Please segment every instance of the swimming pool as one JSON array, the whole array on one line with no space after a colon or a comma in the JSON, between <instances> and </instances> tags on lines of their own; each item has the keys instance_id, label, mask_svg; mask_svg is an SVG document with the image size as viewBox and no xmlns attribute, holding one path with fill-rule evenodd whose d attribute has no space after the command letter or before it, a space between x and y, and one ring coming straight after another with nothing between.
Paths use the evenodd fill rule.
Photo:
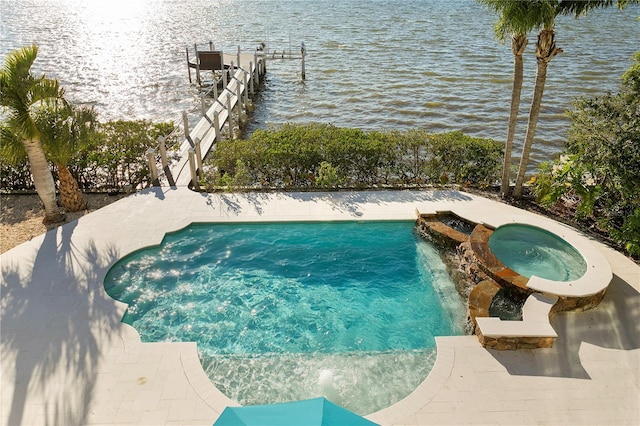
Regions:
<instances>
[{"instance_id":1,"label":"swimming pool","mask_svg":"<svg viewBox=\"0 0 640 426\"><path fill-rule=\"evenodd\" d=\"M323 395L363 415L390 405L406 396L426 377L435 359L435 336L462 334L466 310L435 249L414 232L414 221L397 222L350 222L235 224L197 224L166 236L161 245L132 253L112 267L105 280L105 287L110 296L130 305L123 321L137 328L143 341L196 341L204 369L217 387L230 397L244 404L268 403Z\"/></svg>"}]
</instances>

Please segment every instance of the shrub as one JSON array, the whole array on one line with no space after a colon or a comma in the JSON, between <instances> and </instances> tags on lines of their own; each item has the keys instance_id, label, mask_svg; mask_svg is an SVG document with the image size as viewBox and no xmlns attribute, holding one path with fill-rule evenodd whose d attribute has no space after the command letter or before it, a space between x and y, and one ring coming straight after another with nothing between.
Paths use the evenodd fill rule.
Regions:
<instances>
[{"instance_id":1,"label":"shrub","mask_svg":"<svg viewBox=\"0 0 640 426\"><path fill-rule=\"evenodd\" d=\"M237 172L238 160L246 167L245 175L251 178L248 186L267 188L328 188L339 187L358 188L380 186L439 184L444 174L449 182L477 186L487 186L495 183L499 175L502 152L501 143L488 139L472 138L460 132L432 134L422 130L379 132L365 132L359 129L338 128L329 124L292 125L287 124L278 129L258 130L247 140L222 140L211 155L211 166L217 171L210 176L219 182L227 176L233 178ZM217 185L209 181L204 187L213 188Z\"/></svg>"},{"instance_id":2,"label":"shrub","mask_svg":"<svg viewBox=\"0 0 640 426\"><path fill-rule=\"evenodd\" d=\"M150 182L150 174L147 163L146 153L149 148L156 148L158 136L169 134L173 128L173 123L155 123L145 120L130 121L119 120L107 122L101 125L96 137L89 146L77 155L73 162L81 172L79 182L83 190L97 187L109 189L118 189L129 186L133 188L149 186ZM167 143L171 145L176 140L170 139Z\"/></svg>"},{"instance_id":3,"label":"shrub","mask_svg":"<svg viewBox=\"0 0 640 426\"><path fill-rule=\"evenodd\" d=\"M591 99L581 98L574 103L574 109L569 114L572 122L565 150L555 161L545 164L540 170L534 189L539 201L546 205L574 203L578 218L592 220L618 244L624 247L631 255L640 256L640 153L640 61L640 54L636 54L636 63L624 74L621 92Z\"/></svg>"},{"instance_id":4,"label":"shrub","mask_svg":"<svg viewBox=\"0 0 640 426\"><path fill-rule=\"evenodd\" d=\"M94 138L74 155L69 162L69 168L72 174L76 178L81 189L85 191L121 190L127 187L144 187L151 184L146 155L147 149L156 147L158 136L168 136L166 143L169 149L178 143L177 137L171 134L174 128L172 122L154 123L146 120L130 121L119 120L101 124ZM29 190L34 189L26 157L17 163L7 161L0 149L0 172L2 189L19 190Z\"/></svg>"},{"instance_id":5,"label":"shrub","mask_svg":"<svg viewBox=\"0 0 640 426\"><path fill-rule=\"evenodd\" d=\"M337 171L329 162L323 161L320 165L316 182L317 186L323 188L337 188L340 183Z\"/></svg>"}]
</instances>

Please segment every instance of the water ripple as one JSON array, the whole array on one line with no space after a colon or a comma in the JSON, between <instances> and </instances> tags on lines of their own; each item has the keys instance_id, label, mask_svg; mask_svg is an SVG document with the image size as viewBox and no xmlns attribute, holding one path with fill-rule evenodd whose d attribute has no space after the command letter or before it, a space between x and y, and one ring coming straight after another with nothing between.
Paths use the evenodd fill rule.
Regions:
<instances>
[{"instance_id":1,"label":"water ripple","mask_svg":"<svg viewBox=\"0 0 640 426\"><path fill-rule=\"evenodd\" d=\"M368 129L425 127L434 130L466 130L475 136L505 138L513 58L508 45L496 42L492 30L494 17L473 0L444 0L389 2L322 0L279 1L211 0L114 0L110 2L90 0L0 0L0 55L32 42L41 46L36 69L61 80L70 98L95 105L103 119L150 119L179 121L181 112L199 109L198 89L188 84L184 47L210 40L227 52L254 49L260 41L267 40L274 49L297 48L302 40L307 48L306 80L300 91L300 63L270 60L268 82L257 106L250 129L288 122L329 121L336 125ZM576 96L593 96L616 90L637 46L639 6L632 6L622 12L615 9L592 11L588 17L559 19L556 26L557 44L565 50L550 63L543 107L554 113L541 117L533 162L544 160L563 147L569 122L562 115ZM521 115L526 116L533 85L535 66L532 33L525 61L525 77ZM420 115L424 104L429 103L429 111ZM523 135L514 141L518 152ZM609 28L615 28L615 37L610 36ZM527 120L518 130L522 134Z\"/></svg>"}]
</instances>

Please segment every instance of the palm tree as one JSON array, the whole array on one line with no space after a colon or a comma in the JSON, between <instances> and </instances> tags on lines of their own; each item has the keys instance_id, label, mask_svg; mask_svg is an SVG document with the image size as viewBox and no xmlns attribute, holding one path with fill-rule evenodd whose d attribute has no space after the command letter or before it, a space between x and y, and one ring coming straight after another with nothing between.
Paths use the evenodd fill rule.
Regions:
<instances>
[{"instance_id":1,"label":"palm tree","mask_svg":"<svg viewBox=\"0 0 640 426\"><path fill-rule=\"evenodd\" d=\"M65 210L73 212L87 209L87 203L80 189L76 179L70 171L68 166L71 159L82 147L87 145L94 132L97 121L95 112L93 108L83 107L77 107L70 105L63 105L62 107L44 108L37 114L35 120L41 134L41 139L48 159L54 163L58 170L60 201Z\"/></svg>"},{"instance_id":2,"label":"palm tree","mask_svg":"<svg viewBox=\"0 0 640 426\"><path fill-rule=\"evenodd\" d=\"M557 13L555 7L551 4L556 2L545 2L540 9L540 18L543 24L543 28L539 32L536 45L536 59L537 63L536 76L533 94L525 138L513 195L518 199L522 196L524 180L535 132L537 126L546 79L548 63L559 53L563 52L561 48L556 47L555 40L554 24Z\"/></svg>"},{"instance_id":3,"label":"palm tree","mask_svg":"<svg viewBox=\"0 0 640 426\"><path fill-rule=\"evenodd\" d=\"M31 73L31 67L36 58L38 50L36 45L32 45L9 53L0 72L0 104L9 115L2 126L2 143L20 140L28 157L36 191L44 205L45 211L44 223L53 223L64 220L64 215L57 206L55 183L40 140L40 134L34 120L33 112L35 107L62 99L63 93L57 80L49 79L44 76L34 77ZM10 132L14 137L9 137Z\"/></svg>"},{"instance_id":4,"label":"palm tree","mask_svg":"<svg viewBox=\"0 0 640 426\"><path fill-rule=\"evenodd\" d=\"M511 165L511 159L513 143L516 128L518 113L520 105L521 95L523 80L523 54L528 41L525 33L513 33L511 37L511 47L514 58L514 73L511 102L508 129L503 164L503 171L500 194L503 197L508 197L510 189Z\"/></svg>"},{"instance_id":5,"label":"palm tree","mask_svg":"<svg viewBox=\"0 0 640 426\"><path fill-rule=\"evenodd\" d=\"M500 41L504 41L509 36L511 40L511 49L514 56L514 66L511 102L507 136L505 143L502 180L500 194L503 198L509 195L510 185L511 163L512 149L520 103L523 80L523 54L528 42L526 35L534 26L535 22L530 15L532 10L530 2L507 0L477 0L478 2L487 6L500 15L499 19L494 29L497 37Z\"/></svg>"},{"instance_id":6,"label":"palm tree","mask_svg":"<svg viewBox=\"0 0 640 426\"><path fill-rule=\"evenodd\" d=\"M611 6L615 4L618 8L623 9L630 3L639 4L640 0L531 0L530 4L535 10L535 15L536 27L542 27L538 35L536 49L537 69L533 95L521 158L513 195L519 199L523 193L523 186L534 136L537 126L546 79L548 63L563 50L556 46L555 41L554 25L556 17L560 15L572 15L576 18L586 15L592 9Z\"/></svg>"}]
</instances>

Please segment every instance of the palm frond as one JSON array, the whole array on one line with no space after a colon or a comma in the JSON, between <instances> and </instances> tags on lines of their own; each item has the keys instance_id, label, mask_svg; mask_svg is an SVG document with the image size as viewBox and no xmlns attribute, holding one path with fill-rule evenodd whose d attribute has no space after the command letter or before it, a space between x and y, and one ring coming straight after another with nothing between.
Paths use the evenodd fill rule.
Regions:
<instances>
[{"instance_id":1,"label":"palm frond","mask_svg":"<svg viewBox=\"0 0 640 426\"><path fill-rule=\"evenodd\" d=\"M0 93L1 105L7 110L8 122L16 134L24 139L31 139L38 138L39 133L33 118L34 109L44 105L51 105L57 102L64 102L64 92L57 80L48 78L44 76L34 77L31 73L30 69L36 59L38 50L37 46L33 45L12 51L8 54L0 71Z\"/></svg>"},{"instance_id":2,"label":"palm frond","mask_svg":"<svg viewBox=\"0 0 640 426\"><path fill-rule=\"evenodd\" d=\"M27 155L27 153L21 139L19 139L6 123L0 123L0 157L7 162L14 165L20 163Z\"/></svg>"},{"instance_id":3,"label":"palm frond","mask_svg":"<svg viewBox=\"0 0 640 426\"><path fill-rule=\"evenodd\" d=\"M66 166L71 158L89 142L97 126L97 116L93 107L77 106L68 104L44 107L34 115L34 120L39 130L42 143L48 158L59 166Z\"/></svg>"}]
</instances>

